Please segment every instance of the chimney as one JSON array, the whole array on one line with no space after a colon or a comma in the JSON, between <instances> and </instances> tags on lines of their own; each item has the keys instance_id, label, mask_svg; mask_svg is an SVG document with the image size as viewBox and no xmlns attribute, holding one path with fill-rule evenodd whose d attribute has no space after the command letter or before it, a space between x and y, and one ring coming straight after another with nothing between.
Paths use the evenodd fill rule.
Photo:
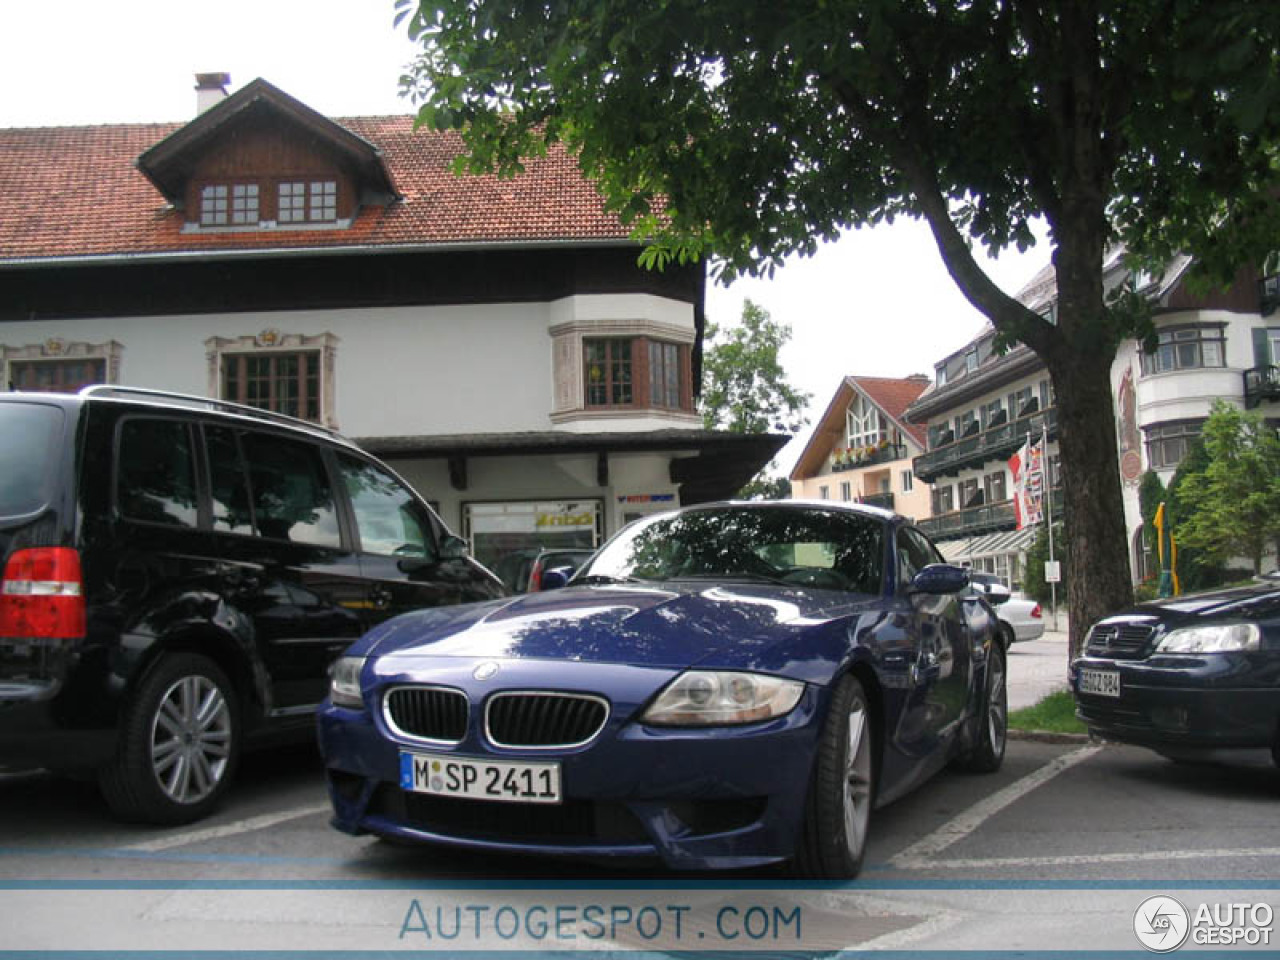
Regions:
<instances>
[{"instance_id":1,"label":"chimney","mask_svg":"<svg viewBox=\"0 0 1280 960\"><path fill-rule=\"evenodd\" d=\"M226 88L232 80L229 73L199 73L195 75L197 100L197 115L201 114L224 99L228 96Z\"/></svg>"}]
</instances>

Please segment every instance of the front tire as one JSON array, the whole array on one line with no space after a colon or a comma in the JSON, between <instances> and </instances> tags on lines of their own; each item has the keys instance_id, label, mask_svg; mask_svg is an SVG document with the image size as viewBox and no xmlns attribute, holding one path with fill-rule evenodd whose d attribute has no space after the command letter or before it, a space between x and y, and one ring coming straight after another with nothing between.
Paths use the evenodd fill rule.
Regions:
<instances>
[{"instance_id":1,"label":"front tire","mask_svg":"<svg viewBox=\"0 0 1280 960\"><path fill-rule=\"evenodd\" d=\"M860 681L852 675L845 675L836 685L820 737L809 789L800 841L792 867L796 873L806 878L840 880L852 879L860 872L868 840L870 816L875 797L876 777L875 732L867 696Z\"/></svg>"},{"instance_id":2,"label":"front tire","mask_svg":"<svg viewBox=\"0 0 1280 960\"><path fill-rule=\"evenodd\" d=\"M984 694L973 745L963 764L969 770L986 773L995 772L1001 767L1006 746L1008 717L1007 700L1007 662L1005 649L1000 642L991 642L988 652Z\"/></svg>"},{"instance_id":3,"label":"front tire","mask_svg":"<svg viewBox=\"0 0 1280 960\"><path fill-rule=\"evenodd\" d=\"M1014 629L1008 624L1000 623L1000 638L1006 655L1016 639Z\"/></svg>"},{"instance_id":4,"label":"front tire","mask_svg":"<svg viewBox=\"0 0 1280 960\"><path fill-rule=\"evenodd\" d=\"M208 815L218 806L232 781L239 754L241 735L238 699L229 678L212 660L194 653L164 654L142 680L125 710L116 756L99 776L100 789L115 815L125 820L168 825L191 823Z\"/></svg>"}]
</instances>

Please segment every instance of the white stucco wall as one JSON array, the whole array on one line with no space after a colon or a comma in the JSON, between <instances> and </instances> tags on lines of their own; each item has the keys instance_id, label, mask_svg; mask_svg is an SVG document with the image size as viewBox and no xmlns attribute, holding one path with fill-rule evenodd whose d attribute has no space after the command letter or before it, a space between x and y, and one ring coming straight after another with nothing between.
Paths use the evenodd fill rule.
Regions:
<instances>
[{"instance_id":1,"label":"white stucco wall","mask_svg":"<svg viewBox=\"0 0 1280 960\"><path fill-rule=\"evenodd\" d=\"M694 333L692 305L646 295L587 295L541 303L389 307L352 310L308 310L12 322L0 329L0 346L24 347L59 338L67 342L121 343L119 383L199 395L210 394L210 374L205 341L215 336L235 340L273 330L284 336L336 335L334 379L336 427L350 437L543 431L553 428L554 379L551 326L575 318L594 328L621 322L652 329L681 331L691 343ZM696 416L605 415L566 428L597 431L652 429L699 425Z\"/></svg>"}]
</instances>

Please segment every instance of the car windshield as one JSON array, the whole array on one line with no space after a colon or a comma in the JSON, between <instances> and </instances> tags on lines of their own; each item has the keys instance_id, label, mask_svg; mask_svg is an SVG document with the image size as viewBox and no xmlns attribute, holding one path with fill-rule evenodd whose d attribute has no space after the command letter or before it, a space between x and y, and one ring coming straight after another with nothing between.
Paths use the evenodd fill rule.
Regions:
<instances>
[{"instance_id":1,"label":"car windshield","mask_svg":"<svg viewBox=\"0 0 1280 960\"><path fill-rule=\"evenodd\" d=\"M47 404L25 403L0 403L0 517L31 513L43 506L48 498L49 467L62 431L63 413L60 408Z\"/></svg>"},{"instance_id":2,"label":"car windshield","mask_svg":"<svg viewBox=\"0 0 1280 960\"><path fill-rule=\"evenodd\" d=\"M848 512L817 508L737 506L694 510L661 516L629 526L605 546L590 565L581 571L575 582L702 579L771 581L794 585L877 594L881 590L884 552L884 520Z\"/></svg>"}]
</instances>

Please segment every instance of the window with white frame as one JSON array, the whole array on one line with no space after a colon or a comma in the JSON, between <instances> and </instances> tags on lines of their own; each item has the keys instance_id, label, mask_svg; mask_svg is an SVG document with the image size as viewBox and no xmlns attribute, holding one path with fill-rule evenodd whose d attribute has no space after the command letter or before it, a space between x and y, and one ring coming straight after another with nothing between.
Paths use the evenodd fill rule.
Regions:
<instances>
[{"instance_id":1,"label":"window with white frame","mask_svg":"<svg viewBox=\"0 0 1280 960\"><path fill-rule=\"evenodd\" d=\"M828 485L821 485L819 488L819 499L826 500L830 498L830 491Z\"/></svg>"},{"instance_id":2,"label":"window with white frame","mask_svg":"<svg viewBox=\"0 0 1280 960\"><path fill-rule=\"evenodd\" d=\"M852 498L851 482L847 481L842 481L840 485L841 497L841 501L850 501Z\"/></svg>"},{"instance_id":3,"label":"window with white frame","mask_svg":"<svg viewBox=\"0 0 1280 960\"><path fill-rule=\"evenodd\" d=\"M861 393L857 393L847 412L847 423L848 445L855 449L876 446L883 437L887 435L882 415L876 406Z\"/></svg>"},{"instance_id":4,"label":"window with white frame","mask_svg":"<svg viewBox=\"0 0 1280 960\"><path fill-rule=\"evenodd\" d=\"M1156 349L1150 353L1143 351L1141 355L1142 371L1145 376L1179 370L1223 367L1225 363L1225 338L1223 324L1204 324L1179 327L1160 331L1157 335Z\"/></svg>"},{"instance_id":5,"label":"window with white frame","mask_svg":"<svg viewBox=\"0 0 1280 960\"><path fill-rule=\"evenodd\" d=\"M914 477L911 470L905 470L901 472L901 488L903 492L910 492L913 488Z\"/></svg>"}]
</instances>

